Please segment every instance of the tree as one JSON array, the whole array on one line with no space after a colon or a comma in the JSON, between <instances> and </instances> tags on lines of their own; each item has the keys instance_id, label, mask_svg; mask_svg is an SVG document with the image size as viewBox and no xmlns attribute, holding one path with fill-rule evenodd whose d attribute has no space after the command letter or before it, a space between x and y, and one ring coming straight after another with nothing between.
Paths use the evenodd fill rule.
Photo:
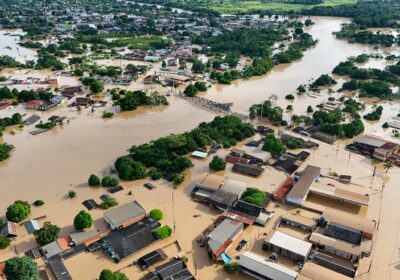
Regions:
<instances>
[{"instance_id":1,"label":"tree","mask_svg":"<svg viewBox=\"0 0 400 280\"><path fill-rule=\"evenodd\" d=\"M195 82L194 87L195 85L195 88L199 91L207 91L207 84L204 82Z\"/></svg>"},{"instance_id":2,"label":"tree","mask_svg":"<svg viewBox=\"0 0 400 280\"><path fill-rule=\"evenodd\" d=\"M212 160L209 164L209 168L216 171L220 171L225 169L226 167L226 162L220 157L216 155L217 156L214 156Z\"/></svg>"},{"instance_id":3,"label":"tree","mask_svg":"<svg viewBox=\"0 0 400 280\"><path fill-rule=\"evenodd\" d=\"M157 209L153 209L152 211L151 209L149 216L154 219L157 220L161 220L163 217L163 212L161 210Z\"/></svg>"},{"instance_id":4,"label":"tree","mask_svg":"<svg viewBox=\"0 0 400 280\"><path fill-rule=\"evenodd\" d=\"M31 258L24 256L22 257L15 257L8 260L7 260L5 265L4 272L7 278L7 279L18 280L40 280L39 271L37 265Z\"/></svg>"},{"instance_id":5,"label":"tree","mask_svg":"<svg viewBox=\"0 0 400 280\"><path fill-rule=\"evenodd\" d=\"M98 178L95 174L91 174L88 180L89 187L90 186L98 186L100 185L100 181L99 176Z\"/></svg>"},{"instance_id":6,"label":"tree","mask_svg":"<svg viewBox=\"0 0 400 280\"><path fill-rule=\"evenodd\" d=\"M256 188L248 188L243 194L241 198L244 201L251 204L259 206L262 206L266 198L267 194L267 193Z\"/></svg>"},{"instance_id":7,"label":"tree","mask_svg":"<svg viewBox=\"0 0 400 280\"><path fill-rule=\"evenodd\" d=\"M104 84L99 80L93 80L90 84L90 88L91 92L97 94L95 93L99 93L103 91L104 89Z\"/></svg>"},{"instance_id":8,"label":"tree","mask_svg":"<svg viewBox=\"0 0 400 280\"><path fill-rule=\"evenodd\" d=\"M91 227L92 226L93 220L90 214L83 210L82 210L75 216L74 221L74 225L75 229L80 230L86 229Z\"/></svg>"},{"instance_id":9,"label":"tree","mask_svg":"<svg viewBox=\"0 0 400 280\"><path fill-rule=\"evenodd\" d=\"M69 191L68 193L68 197L71 199L75 197L76 197L76 192L72 191Z\"/></svg>"},{"instance_id":10,"label":"tree","mask_svg":"<svg viewBox=\"0 0 400 280\"><path fill-rule=\"evenodd\" d=\"M192 67L192 71L195 73L203 73L205 69L205 66L200 60L196 59L193 62Z\"/></svg>"},{"instance_id":11,"label":"tree","mask_svg":"<svg viewBox=\"0 0 400 280\"><path fill-rule=\"evenodd\" d=\"M103 269L101 273L99 279L100 280L129 280L127 276L123 273L119 272L112 272L112 271L108 269Z\"/></svg>"},{"instance_id":12,"label":"tree","mask_svg":"<svg viewBox=\"0 0 400 280\"><path fill-rule=\"evenodd\" d=\"M198 89L192 84L190 84L185 88L184 93L185 95L189 97L193 97L197 95L198 91Z\"/></svg>"},{"instance_id":13,"label":"tree","mask_svg":"<svg viewBox=\"0 0 400 280\"><path fill-rule=\"evenodd\" d=\"M34 231L34 235L38 244L43 246L44 245L48 244L56 240L57 240L60 230L60 228L56 225L51 224L51 223L52 222L46 221L41 229Z\"/></svg>"},{"instance_id":14,"label":"tree","mask_svg":"<svg viewBox=\"0 0 400 280\"><path fill-rule=\"evenodd\" d=\"M118 185L119 183L118 179L108 176L104 176L106 177L103 177L101 181L101 185L104 187L113 187Z\"/></svg>"},{"instance_id":15,"label":"tree","mask_svg":"<svg viewBox=\"0 0 400 280\"><path fill-rule=\"evenodd\" d=\"M313 113L314 111L311 105L310 104L307 108L307 113Z\"/></svg>"},{"instance_id":16,"label":"tree","mask_svg":"<svg viewBox=\"0 0 400 280\"><path fill-rule=\"evenodd\" d=\"M285 152L285 147L280 139L276 138L274 134L272 133L271 133L266 136L266 139L262 148L263 150L268 152L271 153L272 156L278 156Z\"/></svg>"},{"instance_id":17,"label":"tree","mask_svg":"<svg viewBox=\"0 0 400 280\"><path fill-rule=\"evenodd\" d=\"M185 176L182 174L175 173L173 176L173 181L176 186L179 185L184 182Z\"/></svg>"},{"instance_id":18,"label":"tree","mask_svg":"<svg viewBox=\"0 0 400 280\"><path fill-rule=\"evenodd\" d=\"M6 215L7 220L18 223L27 217L28 217L31 211L31 208L28 202L19 200L17 200L7 208Z\"/></svg>"},{"instance_id":19,"label":"tree","mask_svg":"<svg viewBox=\"0 0 400 280\"><path fill-rule=\"evenodd\" d=\"M386 175L390 169L393 168L393 163L390 161L385 161L383 166L384 166L385 171L386 169Z\"/></svg>"},{"instance_id":20,"label":"tree","mask_svg":"<svg viewBox=\"0 0 400 280\"><path fill-rule=\"evenodd\" d=\"M0 249L4 249L6 248L10 245L11 241L11 239L5 236L0 234Z\"/></svg>"},{"instance_id":21,"label":"tree","mask_svg":"<svg viewBox=\"0 0 400 280\"><path fill-rule=\"evenodd\" d=\"M38 207L39 206L40 206L44 205L44 201L42 200L36 200L33 204Z\"/></svg>"}]
</instances>

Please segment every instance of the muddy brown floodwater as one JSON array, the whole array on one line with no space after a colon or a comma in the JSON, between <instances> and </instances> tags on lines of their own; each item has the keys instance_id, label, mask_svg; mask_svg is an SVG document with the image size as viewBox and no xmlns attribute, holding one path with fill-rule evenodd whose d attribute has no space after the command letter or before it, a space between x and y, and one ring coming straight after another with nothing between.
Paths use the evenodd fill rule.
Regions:
<instances>
[{"instance_id":1,"label":"muddy brown floodwater","mask_svg":"<svg viewBox=\"0 0 400 280\"><path fill-rule=\"evenodd\" d=\"M100 110L91 115L88 108L80 112L66 107L38 114L45 118L57 114L73 118L70 123L34 137L27 132L34 128L15 129L15 134L5 133L3 140L17 147L9 159L0 163L0 213L4 213L7 206L15 200L19 199L31 201L42 199L46 204L42 207L33 209L32 217L47 215L48 219L62 227L63 234L71 231L73 216L84 207L80 203L87 198L97 199L105 190L88 188L86 181L89 175L93 173L100 175L108 171L117 157L124 154L130 146L147 142L172 133L178 133L192 129L201 122L213 120L215 113L196 107L177 97L171 96L169 107L141 108L133 112L121 113L108 120L102 120ZM316 46L305 52L302 59L291 64L277 66L269 74L246 81L239 81L229 86L214 85L204 96L222 102L234 102L233 111L246 113L250 105L260 102L275 93L279 98L277 104L285 108L290 103L283 98L286 94L295 92L298 85L308 83L310 79L331 72L336 65L348 57L363 53L390 52L399 54L398 48L374 50L370 47L335 39L331 33L340 29L341 24L350 20L340 18L313 18L316 24L306 29L319 41ZM360 279L400 279L400 258L399 254L400 234L399 200L400 196L400 173L398 168L389 171L388 177L382 170L382 165L378 164L379 176L372 178L371 174L375 163L365 157L354 155L348 161L349 155L344 149L344 142L339 142L336 146L322 145L310 158L307 163L321 166L325 174L331 170L350 175L371 195L371 205L367 213L358 213L379 220L379 226L370 273L361 274ZM126 196L127 190L114 195L121 204L135 198L148 210L157 207L165 212L164 223L172 225L176 219L177 231L173 238L179 240L185 251L190 252L189 267L198 274L199 279L229 279L227 275L209 261L204 250L199 250L195 241L196 236L215 219L215 212L190 200L186 186L193 180L201 178L208 170L208 161L194 161L195 168L188 172L184 184L174 191L165 181L156 182L158 188L151 193L139 185L145 181L123 182L125 188L132 191L133 196ZM74 279L92 279L98 276L102 268L120 269L129 263L115 264L101 254L84 253L67 261L66 265ZM259 180L249 178L226 171L226 175L238 179L270 192L284 179L284 173L268 168ZM12 247L0 253L0 262L14 255L13 248L21 252L34 245L32 237L22 233ZM328 95L323 93L317 98L304 97L294 99L295 113L305 113L308 105L316 105L327 99ZM384 117L389 117L400 109L398 104L387 102L388 110L384 111ZM92 214L99 229L104 229L101 210L93 210ZM76 199L66 199L69 189L77 192ZM131 270L126 268L126 272L133 280L139 277ZM384 66L382 62L370 60L371 65L375 67ZM375 124L368 127L366 131L375 131L381 127ZM201 213L201 218L193 221L193 213ZM382 183L386 183L385 192L380 192ZM175 206L172 205L172 192L175 192ZM4 109L0 116L11 112ZM255 232L250 233L254 238Z\"/></svg>"}]
</instances>

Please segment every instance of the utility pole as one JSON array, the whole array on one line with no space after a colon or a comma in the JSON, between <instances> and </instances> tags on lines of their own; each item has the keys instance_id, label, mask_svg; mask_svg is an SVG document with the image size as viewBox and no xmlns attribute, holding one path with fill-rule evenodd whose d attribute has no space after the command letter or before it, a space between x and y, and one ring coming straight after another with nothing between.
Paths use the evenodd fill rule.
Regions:
<instances>
[{"instance_id":1,"label":"utility pole","mask_svg":"<svg viewBox=\"0 0 400 280\"><path fill-rule=\"evenodd\" d=\"M172 202L173 218L173 230L174 234L176 232L176 228L175 215L174 199L174 193L172 189Z\"/></svg>"},{"instance_id":2,"label":"utility pole","mask_svg":"<svg viewBox=\"0 0 400 280\"><path fill-rule=\"evenodd\" d=\"M376 166L375 166L373 171L373 175L372 176L374 177L376 173Z\"/></svg>"}]
</instances>

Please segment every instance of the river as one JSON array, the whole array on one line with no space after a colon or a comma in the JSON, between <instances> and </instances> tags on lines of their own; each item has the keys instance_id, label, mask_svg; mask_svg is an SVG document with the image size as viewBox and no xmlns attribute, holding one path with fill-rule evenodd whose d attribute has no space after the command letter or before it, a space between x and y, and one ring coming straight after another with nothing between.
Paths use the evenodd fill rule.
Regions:
<instances>
[{"instance_id":1,"label":"river","mask_svg":"<svg viewBox=\"0 0 400 280\"><path fill-rule=\"evenodd\" d=\"M34 215L47 214L51 220L68 229L74 214L82 207L80 202L87 198L100 195L100 191L87 188L86 180L91 173L101 174L109 169L117 157L125 153L130 146L140 144L173 133L179 133L193 128L201 122L212 120L216 114L194 106L179 98L173 96L169 98L170 105L166 107L142 108L132 112L118 114L112 119L105 120L101 118L101 112L95 112L93 117L87 108L79 113L68 108L61 108L55 113L75 118L70 123L34 137L27 132L34 128L15 129L15 134L5 133L3 140L17 147L9 159L0 163L0 214L12 202L17 199L30 200L43 199L46 203L47 211L34 208ZM233 111L246 113L250 105L260 102L275 93L279 98L277 103L285 108L289 102L283 98L286 94L295 92L298 85L308 83L311 78L316 78L323 74L330 73L337 64L350 56L380 51L400 54L398 48L377 50L365 45L349 44L345 41L335 39L331 32L339 30L341 24L350 20L339 18L322 18L313 18L316 24L305 29L319 42L316 46L305 52L302 59L290 64L277 66L267 75L244 81L238 81L229 86L215 85L203 96L221 102L233 102ZM379 260L379 267L375 270L376 276L381 270L388 279L398 279L388 266L388 256L394 257L396 248L392 248L389 253L380 250L379 254L387 257ZM308 97L296 98L294 105L295 113L304 113L308 104L315 105L326 99L328 95L321 93L321 97L313 99ZM370 161L362 157L355 156L353 160L362 166L356 173L361 177L370 172ZM185 207L196 207L182 191L178 196ZM198 164L196 168L194 179L207 171L207 164ZM284 174L269 169L274 175L259 183L271 187L271 179ZM79 194L76 200L66 200L66 193L70 190L74 190ZM316 161L327 169L329 165L335 164L317 156ZM392 206L396 206L395 198L400 195L397 190L393 197L387 195L386 199ZM391 206L386 206L382 209L371 210L373 214L390 211ZM146 201L146 194L138 193L139 200L154 206L150 200ZM346 152L341 151L341 163L349 165ZM324 147L320 153L333 153L334 146ZM182 216L181 225L188 217L183 209L177 215ZM372 60L371 65L383 67L385 62ZM391 217L386 223L392 222L397 223L398 231L400 222L398 218ZM56 112L37 113L45 119ZM191 236L182 236L187 245L192 241ZM139 192L139 183L125 183L130 187L136 186ZM381 246L387 246L387 241L380 239ZM399 110L398 104L394 104L390 109ZM383 232L391 232L389 225ZM345 170L345 165L334 168ZM210 224L209 220L204 220L204 225ZM393 178L399 178L397 170ZM129 199L126 195L122 195L124 200ZM386 110L388 114L393 114L391 110ZM4 54L4 49L0 49L0 53ZM1 114L8 114L6 109ZM4 36L0 35L0 43ZM189 173L188 180L192 179Z\"/></svg>"}]
</instances>

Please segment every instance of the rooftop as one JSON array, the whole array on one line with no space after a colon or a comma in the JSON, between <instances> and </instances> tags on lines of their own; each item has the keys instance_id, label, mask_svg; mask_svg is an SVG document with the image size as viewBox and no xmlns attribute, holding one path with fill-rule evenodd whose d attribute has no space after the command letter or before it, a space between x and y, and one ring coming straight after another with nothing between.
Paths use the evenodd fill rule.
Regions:
<instances>
[{"instance_id":1,"label":"rooftop","mask_svg":"<svg viewBox=\"0 0 400 280\"><path fill-rule=\"evenodd\" d=\"M120 224L135 217L145 214L145 211L141 205L136 201L132 201L132 202L127 203L118 207L108 211L103 214L104 218L114 224Z\"/></svg>"},{"instance_id":2,"label":"rooftop","mask_svg":"<svg viewBox=\"0 0 400 280\"><path fill-rule=\"evenodd\" d=\"M359 216L341 212L336 210L330 209L325 211L324 211L322 215L327 221L332 222L339 224L345 225L352 228L357 229L366 233L373 234L375 230L376 222L373 220L363 218Z\"/></svg>"},{"instance_id":3,"label":"rooftop","mask_svg":"<svg viewBox=\"0 0 400 280\"><path fill-rule=\"evenodd\" d=\"M311 262L306 262L303 266L303 267L297 280L303 280L307 279L316 280L348 280L353 279L342 274L326 268Z\"/></svg>"},{"instance_id":4,"label":"rooftop","mask_svg":"<svg viewBox=\"0 0 400 280\"><path fill-rule=\"evenodd\" d=\"M288 279L294 279L298 276L297 272L290 269L279 264L267 261L266 261L264 257L250 252L246 252L240 256L239 263L240 266L250 270L266 277L273 279L280 279L284 280Z\"/></svg>"},{"instance_id":5,"label":"rooftop","mask_svg":"<svg viewBox=\"0 0 400 280\"><path fill-rule=\"evenodd\" d=\"M322 168L310 165L307 165L307 166L300 174L298 182L294 184L293 188L291 190L286 197L295 198L303 199L306 196L309 190L309 189L317 177L320 175L321 169Z\"/></svg>"},{"instance_id":6,"label":"rooftop","mask_svg":"<svg viewBox=\"0 0 400 280\"><path fill-rule=\"evenodd\" d=\"M281 248L286 249L289 251L302 256L306 257L309 253L312 247L312 244L284 233L279 231L275 231L266 241L271 244Z\"/></svg>"},{"instance_id":7,"label":"rooftop","mask_svg":"<svg viewBox=\"0 0 400 280\"><path fill-rule=\"evenodd\" d=\"M316 232L313 232L310 237L309 239L312 243L331 247L336 249L356 256L360 256L362 252L362 248L361 246L350 243L326 236Z\"/></svg>"}]
</instances>

